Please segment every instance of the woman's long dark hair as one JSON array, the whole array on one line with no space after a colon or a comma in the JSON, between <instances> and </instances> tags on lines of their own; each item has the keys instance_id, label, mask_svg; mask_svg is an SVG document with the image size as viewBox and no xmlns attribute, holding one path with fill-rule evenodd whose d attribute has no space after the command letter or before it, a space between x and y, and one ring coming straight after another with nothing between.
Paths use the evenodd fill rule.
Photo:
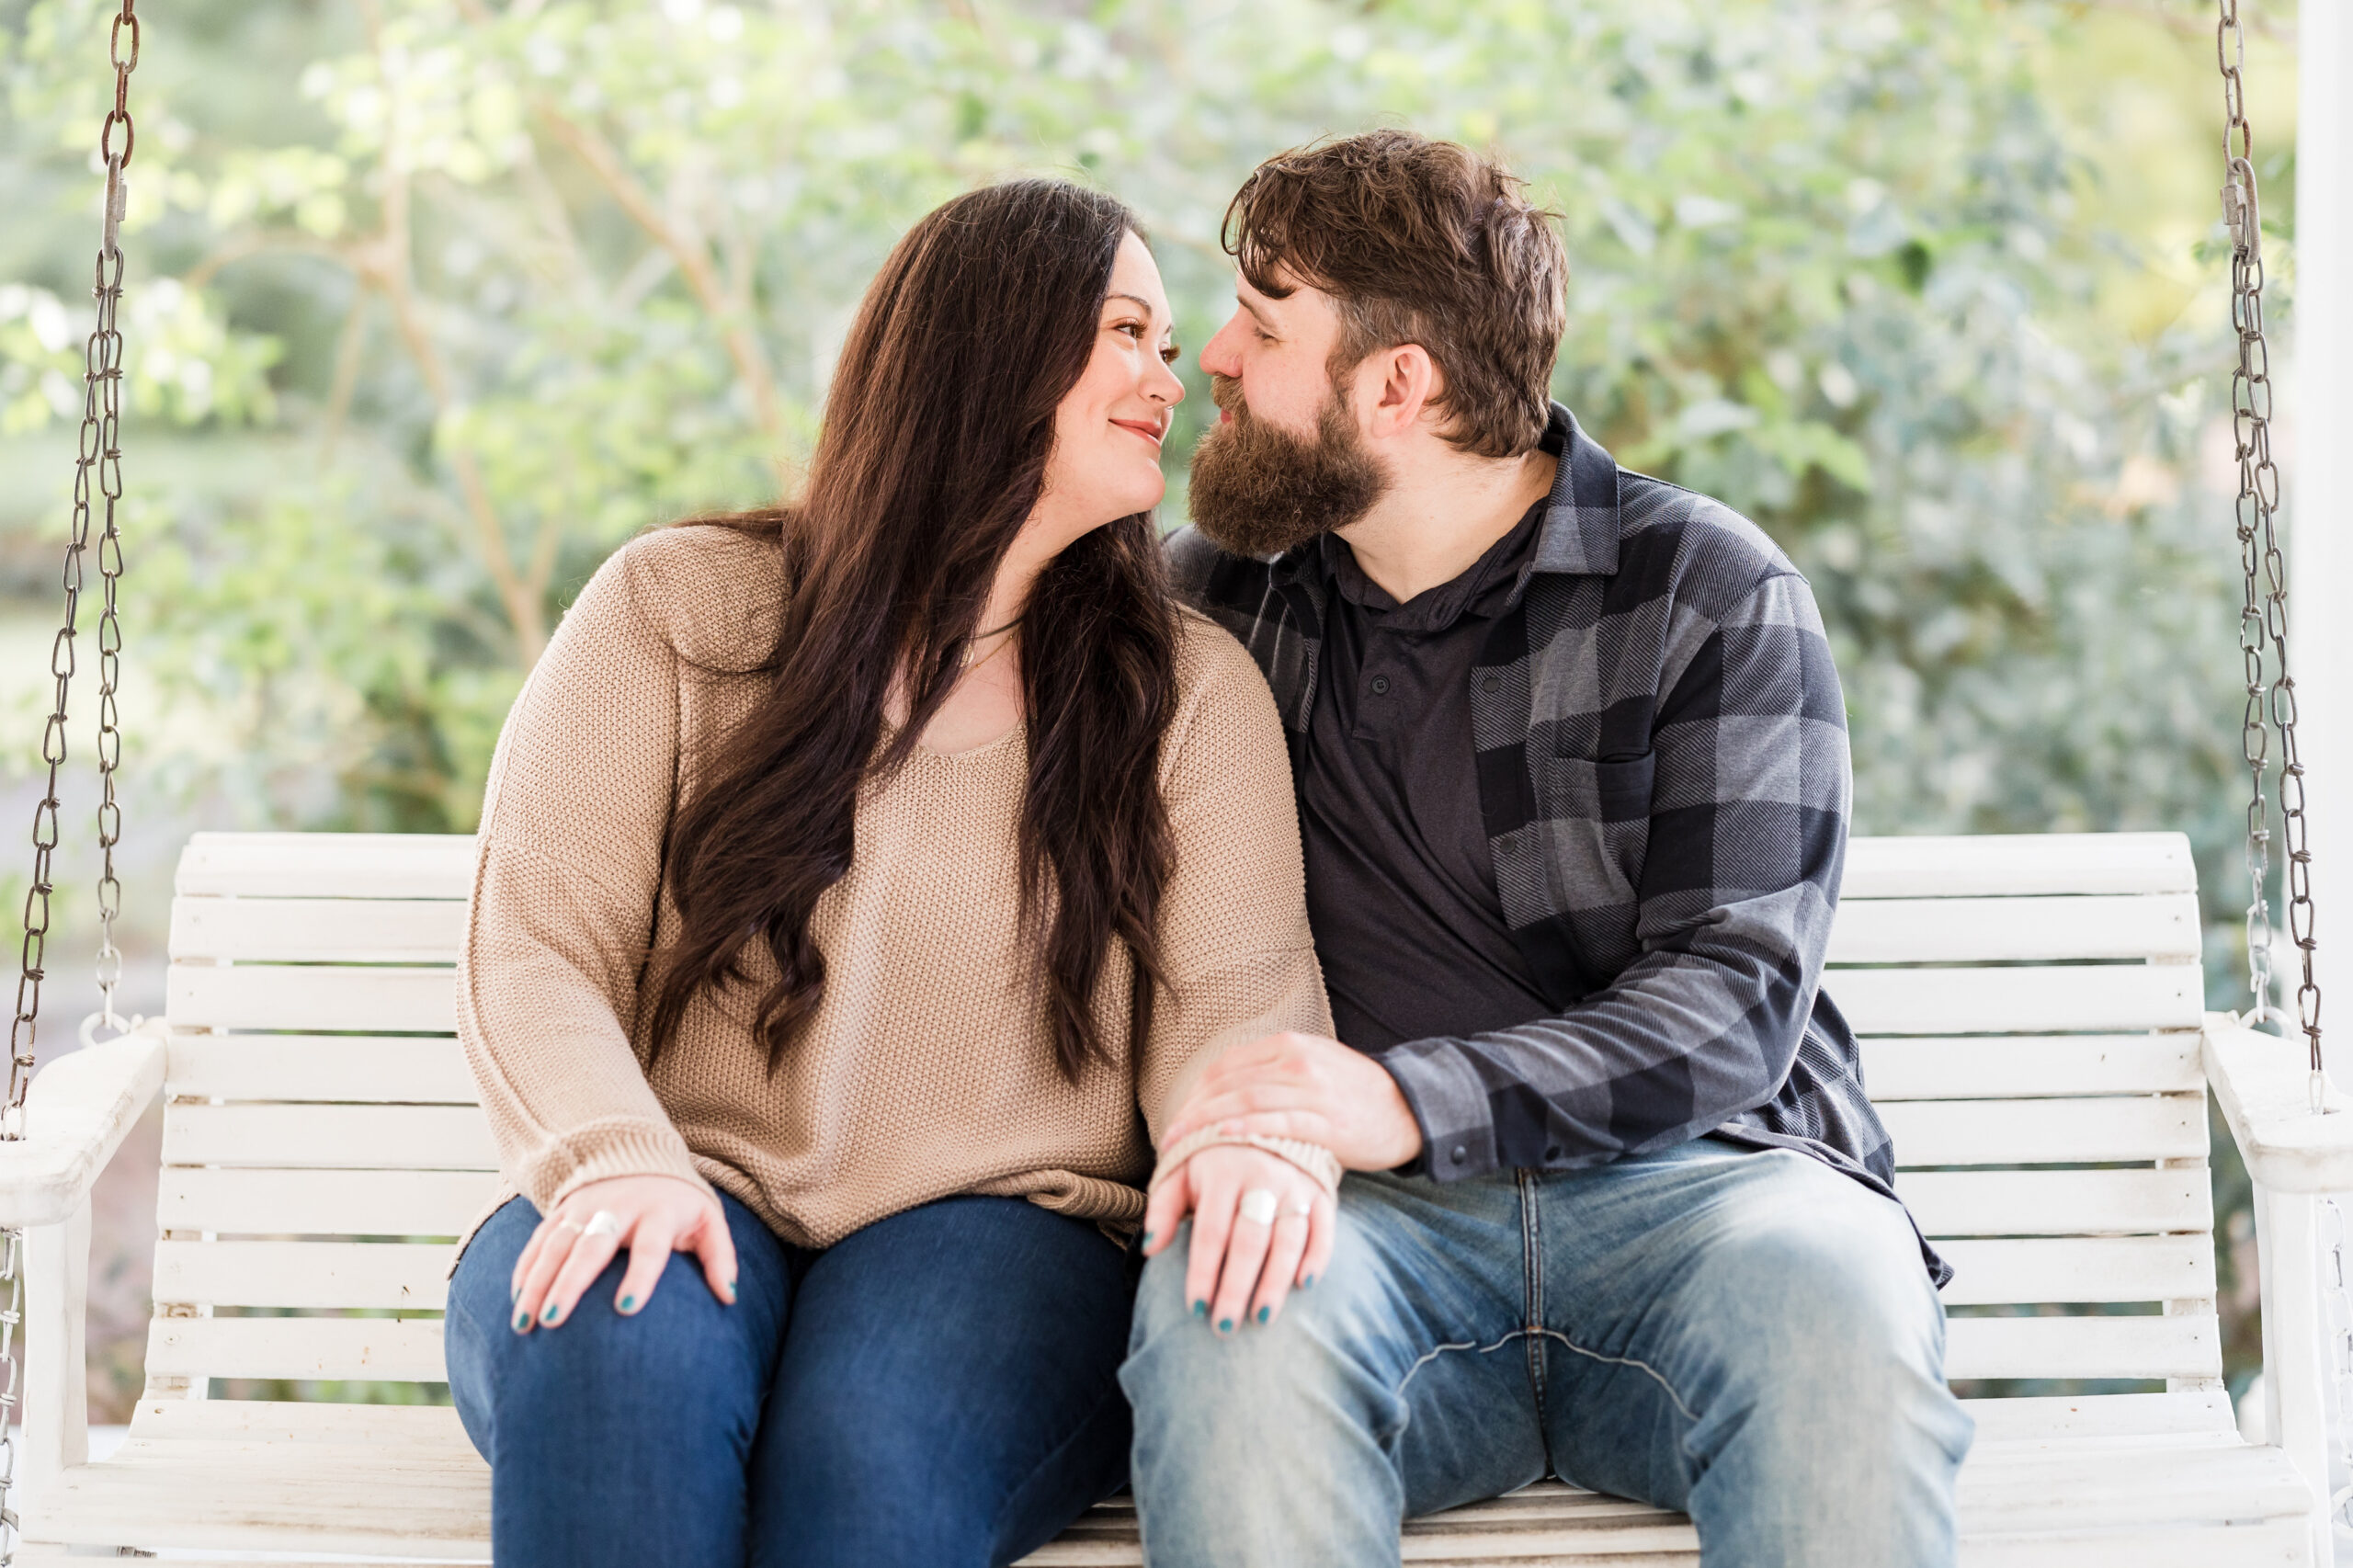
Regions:
<instances>
[{"instance_id":1,"label":"woman's long dark hair","mask_svg":"<svg viewBox=\"0 0 2353 1568\"><path fill-rule=\"evenodd\" d=\"M835 370L804 502L713 520L781 540L789 590L765 703L717 743L667 833L664 873L680 921L651 965L652 1051L671 1040L693 995L744 982L748 944L764 940L779 971L759 1000L756 1026L774 1068L821 1003L826 967L809 927L818 897L850 869L859 787L903 766L956 682L1002 560L1042 492L1058 405L1090 361L1117 248L1137 223L1115 199L1063 182L1029 179L963 195L933 211L904 236L868 290ZM1131 961L1131 1040L1148 1029L1160 971L1155 920L1173 851L1156 773L1160 744L1174 710L1176 625L1150 515L1136 514L1089 532L1039 575L1018 635L1030 765L1019 828L1020 922L1039 961L1058 1066L1068 1080L1108 1053L1093 1002L1115 937ZM910 714L883 746L885 701L904 669Z\"/></svg>"}]
</instances>

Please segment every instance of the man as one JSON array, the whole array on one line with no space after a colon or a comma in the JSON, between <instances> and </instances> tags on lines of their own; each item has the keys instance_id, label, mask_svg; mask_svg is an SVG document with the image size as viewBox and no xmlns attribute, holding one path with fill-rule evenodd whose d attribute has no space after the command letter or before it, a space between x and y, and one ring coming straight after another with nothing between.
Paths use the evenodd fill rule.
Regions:
<instances>
[{"instance_id":1,"label":"man","mask_svg":"<svg viewBox=\"0 0 2353 1568\"><path fill-rule=\"evenodd\" d=\"M1265 1326L1205 1314L1222 1247L1187 1243L1164 1196L1123 1379L1137 1413L1133 1481L1154 1568L1396 1563L1400 1518L1499 1494L1546 1476L1690 1512L1707 1566L1949 1564L1955 1475L1972 1428L1943 1381L1942 1267L1893 1199L1890 1142L1862 1092L1854 1037L1818 984L1843 859L1850 785L1841 694L1809 589L1764 533L1713 501L1619 468L1546 393L1563 325L1565 259L1554 231L1501 167L1453 145L1384 131L1279 155L1252 176L1227 215L1240 309L1201 354L1222 414L1194 460L1190 529L1169 546L1180 590L1246 643L1267 676L1292 744L1312 918L1339 1040L1279 1035L1229 1054L1194 1089L1166 1139L1205 1129L1323 1143L1347 1168L1329 1265Z\"/></svg>"}]
</instances>

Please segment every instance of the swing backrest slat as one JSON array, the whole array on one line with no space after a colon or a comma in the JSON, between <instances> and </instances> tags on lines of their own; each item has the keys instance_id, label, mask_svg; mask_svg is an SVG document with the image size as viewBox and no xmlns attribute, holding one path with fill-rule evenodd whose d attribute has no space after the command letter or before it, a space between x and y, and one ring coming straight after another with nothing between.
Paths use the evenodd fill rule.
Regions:
<instances>
[{"instance_id":1,"label":"swing backrest slat","mask_svg":"<svg viewBox=\"0 0 2353 1568\"><path fill-rule=\"evenodd\" d=\"M2043 1392L2019 1380L2124 1380L2116 1388L2213 1391L2221 1375L2200 1055L2200 920L2187 842L2176 834L1855 840L1824 983L1862 1038L1867 1082L1895 1141L1904 1197L1959 1271L1950 1289L1949 1372L1974 1394ZM198 835L182 860L173 916L169 1066L147 1417L220 1379L439 1383L448 1244L494 1190L495 1158L453 1029L452 972L473 859L470 838L398 835Z\"/></svg>"},{"instance_id":2,"label":"swing backrest slat","mask_svg":"<svg viewBox=\"0 0 2353 1568\"><path fill-rule=\"evenodd\" d=\"M1824 984L1862 1037L1866 1084L1894 1141L1901 1193L1957 1269L1949 1290L1948 1374L1984 1394L1984 1380L2156 1381L2176 1392L2215 1390L2221 1375L2205 1089L2200 1058L2201 927L2188 841L2176 833L1859 839L1852 844Z\"/></svg>"}]
</instances>

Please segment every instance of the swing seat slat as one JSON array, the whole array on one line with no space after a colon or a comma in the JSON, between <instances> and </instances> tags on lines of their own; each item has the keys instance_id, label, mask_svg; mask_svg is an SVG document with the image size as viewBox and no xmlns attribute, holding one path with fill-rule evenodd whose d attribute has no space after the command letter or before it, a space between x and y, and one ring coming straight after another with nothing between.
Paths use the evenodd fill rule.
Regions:
<instances>
[{"instance_id":1,"label":"swing seat slat","mask_svg":"<svg viewBox=\"0 0 2353 1568\"><path fill-rule=\"evenodd\" d=\"M472 841L396 835L198 835L176 881L167 1024L52 1063L34 1084L29 1142L0 1151L0 1221L30 1223L24 1562L63 1562L68 1546L487 1562L488 1475L449 1408L351 1401L438 1392L448 1244L494 1189L496 1158L455 1038L449 966L463 933ZM1971 1566L2314 1564L2326 1532L2314 1490L2318 1353L2310 1191L2353 1187L2353 1135L2287 1127L2282 1097L2302 1090L2296 1049L2203 1016L2195 870L2177 834L1855 840L1826 983L1862 1037L1867 1080L1896 1141L1906 1201L1955 1265L1948 1362L1980 1426L1961 1483L1961 1561ZM122 1449L89 1463L79 1426L89 1179L158 1087L166 1100L147 1386ZM1551 1483L1405 1526L1404 1560L1418 1563L1693 1564L1697 1540L1681 1516ZM2205 1096L2210 1076L2258 1157L2273 1443L2244 1442L2222 1385ZM1029 1562L1097 1568L1141 1563L1131 1507L1123 1497L1097 1508ZM325 1398L277 1398L289 1381Z\"/></svg>"}]
</instances>

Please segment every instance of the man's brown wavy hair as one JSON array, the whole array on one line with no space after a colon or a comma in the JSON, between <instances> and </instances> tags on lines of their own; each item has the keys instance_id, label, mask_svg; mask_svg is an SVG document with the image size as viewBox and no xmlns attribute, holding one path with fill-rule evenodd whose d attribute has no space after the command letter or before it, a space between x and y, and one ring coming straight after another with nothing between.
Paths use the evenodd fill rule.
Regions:
<instances>
[{"instance_id":1,"label":"man's brown wavy hair","mask_svg":"<svg viewBox=\"0 0 2353 1568\"><path fill-rule=\"evenodd\" d=\"M1269 298L1283 299L1303 283L1333 297L1344 326L1330 366L1336 381L1376 350L1414 343L1427 349L1444 375L1444 389L1434 403L1448 415L1447 437L1460 449L1489 458L1515 458L1536 447L1549 421L1551 378L1565 325L1566 258L1552 213L1528 201L1523 182L1497 163L1458 145L1399 130L1383 130L1294 149L1264 162L1245 183L1227 210L1222 242L1252 286Z\"/></svg>"},{"instance_id":2,"label":"man's brown wavy hair","mask_svg":"<svg viewBox=\"0 0 2353 1568\"><path fill-rule=\"evenodd\" d=\"M822 1004L826 963L809 929L819 897L851 869L860 787L904 766L957 681L1001 562L1043 491L1058 406L1089 364L1117 250L1137 222L1116 199L1060 181L1026 179L952 199L908 231L868 290L835 369L804 500L792 506L701 520L781 540L789 593L763 705L719 743L666 835L664 874L680 921L651 965L651 1051L659 1054L697 994L745 982L752 944L763 943L777 970L758 1000L755 1027L775 1067ZM1018 828L1022 926L1033 944L1056 1062L1069 1080L1109 1053L1094 1006L1105 966L1121 948L1130 965L1130 1040L1148 1031L1160 970L1156 915L1174 852L1156 765L1176 703L1176 622L1151 515L1138 513L1097 528L1066 549L1040 574L1024 613L1019 645L1029 768ZM910 714L886 740L885 700L904 676Z\"/></svg>"}]
</instances>

